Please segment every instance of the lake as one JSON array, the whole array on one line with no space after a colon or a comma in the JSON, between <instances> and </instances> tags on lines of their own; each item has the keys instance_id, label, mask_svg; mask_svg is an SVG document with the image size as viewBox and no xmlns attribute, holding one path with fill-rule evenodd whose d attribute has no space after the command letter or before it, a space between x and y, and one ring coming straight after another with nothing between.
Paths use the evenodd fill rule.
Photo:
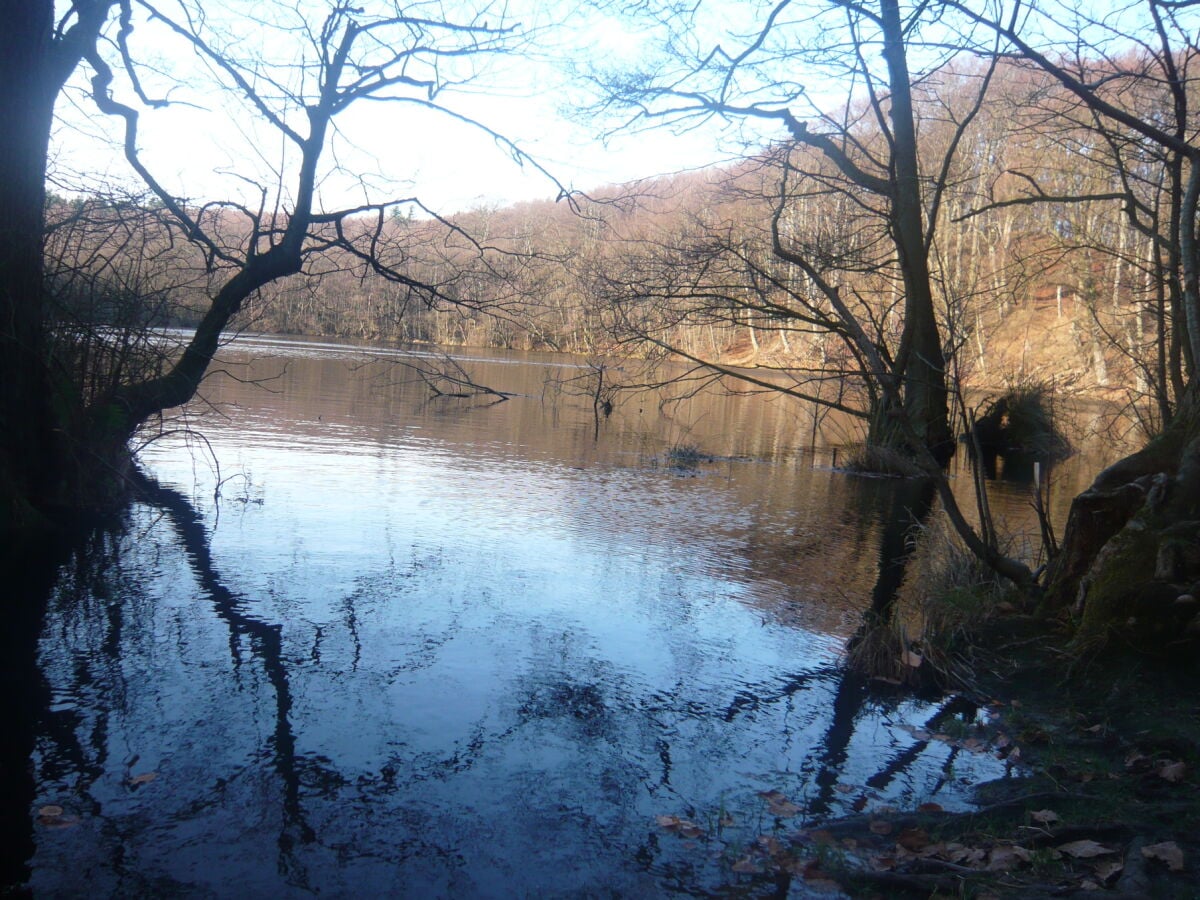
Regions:
<instances>
[{"instance_id":1,"label":"lake","mask_svg":"<svg viewBox=\"0 0 1200 900\"><path fill-rule=\"evenodd\" d=\"M706 390L665 403L652 394L624 397L597 429L582 362L568 357L483 353L461 357L462 370L512 399L434 397L397 352L273 339L243 339L227 348L198 401L141 455L160 488L58 568L36 653L31 776L15 820L30 823L15 848L29 848L28 885L37 896L271 896L552 897L784 892L773 876L733 871L746 846L846 812L929 802L963 809L973 784L1007 775L1003 760L926 736L954 719L961 732L983 714L953 698L921 702L844 676L838 659L870 598L893 481L849 475L832 464L850 429L830 419L814 440L810 414L787 399ZM1000 513L1029 528L1028 488L999 484L993 494ZM1091 459L1059 474L1058 510L1095 470Z\"/></svg>"}]
</instances>

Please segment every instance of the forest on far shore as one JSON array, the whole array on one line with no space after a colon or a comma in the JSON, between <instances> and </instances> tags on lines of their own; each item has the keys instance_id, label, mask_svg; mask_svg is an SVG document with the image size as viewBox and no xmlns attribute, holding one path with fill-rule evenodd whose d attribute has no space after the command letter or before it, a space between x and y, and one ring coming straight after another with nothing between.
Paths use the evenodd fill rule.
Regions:
<instances>
[{"instance_id":1,"label":"forest on far shore","mask_svg":"<svg viewBox=\"0 0 1200 900\"><path fill-rule=\"evenodd\" d=\"M772 227L845 288L861 321L869 323L883 345L895 340L902 323L902 287L893 269L884 218L848 186L823 153L790 142L765 149L734 164L604 188L569 199L477 208L443 219L399 206L340 223L329 241L362 248L362 254L335 248L301 273L264 286L239 313L240 330L388 342L543 350L635 357L670 354L721 365L780 369L826 386L855 377L861 366L836 322L820 319L821 293L772 249ZM999 65L970 127L959 133L984 71L971 66L941 69L913 88L923 166L945 186L930 258L939 317L958 383L985 389L1033 382L1099 394L1154 416L1154 396L1169 391L1157 361L1176 353L1155 235L1130 229L1120 203L1138 169L1116 165L1085 114L1066 115L1074 101L1042 70L1008 60ZM141 329L145 324L195 326L224 268L183 238L161 205L136 196L53 197L49 200L47 258L60 316L71 322ZM195 210L195 218L232 248L246 239L244 219L237 211L218 205ZM885 140L867 110L847 110L852 134L867 149ZM1149 167L1146 182L1134 186L1149 209L1166 200ZM950 172L936 171L941 159L954 159Z\"/></svg>"}]
</instances>

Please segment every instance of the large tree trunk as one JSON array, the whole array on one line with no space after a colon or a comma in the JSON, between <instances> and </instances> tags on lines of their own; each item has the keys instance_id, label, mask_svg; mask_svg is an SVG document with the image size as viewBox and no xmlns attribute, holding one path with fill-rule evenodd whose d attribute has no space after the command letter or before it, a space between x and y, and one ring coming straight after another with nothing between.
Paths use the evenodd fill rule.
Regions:
<instances>
[{"instance_id":1,"label":"large tree trunk","mask_svg":"<svg viewBox=\"0 0 1200 900\"><path fill-rule=\"evenodd\" d=\"M1081 640L1097 645L1119 635L1125 643L1155 651L1200 625L1200 485L1200 382L1193 381L1185 392L1171 425L1142 449L1100 472L1091 487L1073 500L1061 550L1049 569L1044 604L1048 612L1072 611L1077 621Z\"/></svg>"},{"instance_id":2,"label":"large tree trunk","mask_svg":"<svg viewBox=\"0 0 1200 900\"><path fill-rule=\"evenodd\" d=\"M919 171L917 139L902 25L897 0L883 0L881 7L885 57L891 90L891 116L894 142L892 161L891 229L903 282L905 301L904 327L896 357L897 375L904 392L904 412L914 431L942 466L954 455L955 444L949 425L945 363L932 292ZM896 429L887 421L896 411L883 409L873 425L871 440L884 445L894 442L888 437Z\"/></svg>"},{"instance_id":3,"label":"large tree trunk","mask_svg":"<svg viewBox=\"0 0 1200 900\"><path fill-rule=\"evenodd\" d=\"M47 74L46 58L52 35L53 4L44 0L8 0L2 4L4 25L0 30L0 148L0 503L0 533L28 523L34 508L45 503L51 495L55 454L50 384L45 359L42 237L45 201L45 175L50 129L58 86Z\"/></svg>"},{"instance_id":4,"label":"large tree trunk","mask_svg":"<svg viewBox=\"0 0 1200 900\"><path fill-rule=\"evenodd\" d=\"M61 89L87 48L93 45L115 0L77 0L72 5L73 25L56 33L53 0L0 0L0 187L0 535L37 523L44 511L71 498L63 486L64 434L59 425L60 405L71 400L69 387L54 382L47 346L47 300L44 281L43 246L46 165L55 103Z\"/></svg>"}]
</instances>

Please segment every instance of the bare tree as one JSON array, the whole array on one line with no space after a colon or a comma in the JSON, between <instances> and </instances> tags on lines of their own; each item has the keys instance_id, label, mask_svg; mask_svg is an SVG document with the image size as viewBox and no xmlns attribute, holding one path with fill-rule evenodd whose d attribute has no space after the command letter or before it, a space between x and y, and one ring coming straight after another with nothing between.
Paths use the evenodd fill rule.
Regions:
<instances>
[{"instance_id":1,"label":"bare tree","mask_svg":"<svg viewBox=\"0 0 1200 900\"><path fill-rule=\"evenodd\" d=\"M727 18L715 23L704 5L636 5L661 25L666 38L663 55L641 71L596 74L607 108L630 111L625 128L687 125L712 118L781 125L788 135L778 154L779 172L769 230L771 252L784 267L758 285L756 308L766 321L779 315L839 335L864 379L871 400L869 446L888 449L888 464L931 479L956 532L996 572L1025 587L1036 580L1028 566L1001 553L990 529L977 532L960 509L942 469L954 453L945 356L931 268L937 230L962 143L985 100L997 64L994 58L973 74L973 89L963 109L942 108L948 132L932 162L922 157L914 90L946 73L957 44L946 46L949 23L927 2L902 9L898 0L867 2L836 0L814 6L783 0L770 6L749 35L730 34ZM795 198L819 192L839 195L853 218L871 222L869 229L820 224L803 234L792 226ZM670 311L672 295L701 300L708 313L724 307L735 322L740 304L729 289L684 274L666 287L660 308ZM847 85L848 99L826 105L807 91L804 80ZM732 253L741 269L753 257L727 241L716 256ZM900 309L897 335L889 335L888 302ZM921 72L909 70L916 47L927 63ZM829 398L784 387L785 391L829 404ZM750 266L750 283L769 270L757 264ZM710 253L694 260L707 267L715 257ZM687 260L665 267L687 269ZM926 28L936 30L935 38L923 37Z\"/></svg>"},{"instance_id":2,"label":"bare tree","mask_svg":"<svg viewBox=\"0 0 1200 900\"><path fill-rule=\"evenodd\" d=\"M1059 114L1088 124L1093 140L1079 149L1090 158L1101 152L1112 172L1114 191L1056 193L1027 175L1023 191L998 200L996 205L1110 202L1137 236L1149 240L1149 272L1158 286L1164 338L1155 345L1148 369L1158 371L1158 404L1165 420L1163 430L1141 449L1101 471L1090 488L1075 499L1059 553L1049 571L1047 599L1051 608L1073 607L1082 617L1083 634L1103 641L1117 628L1131 632L1139 622L1152 629L1192 612L1172 602L1200 573L1200 567L1184 548L1197 539L1200 490L1200 383L1197 378L1200 343L1200 148L1195 139L1197 120L1193 109L1200 49L1196 42L1200 12L1193 3L1140 0L1089 13L1065 2L993 3L982 9L956 0L942 3L1005 39L1012 56L1048 75L1060 90ZM1069 53L1061 50L1064 30L1073 36Z\"/></svg>"},{"instance_id":3,"label":"bare tree","mask_svg":"<svg viewBox=\"0 0 1200 900\"><path fill-rule=\"evenodd\" d=\"M899 0L835 0L813 5L782 0L761 11L753 30L736 34L737 24L715 23L707 7L639 4L643 14L659 23L665 36L662 55L639 72L598 73L595 80L607 93L606 108L630 112L622 127L688 126L714 117L783 130L770 234L773 254L790 268L791 291L810 312L819 307L830 331L846 336L869 382L891 379L897 391L876 391L868 437L872 445L902 447L910 440L897 425L897 415L907 416L917 440L943 465L955 451L949 421L946 367L931 258L945 195L961 142L983 102L993 70L986 67L976 75L971 101L948 115L951 136L934 159L923 148L914 91L946 69L947 55L924 29L947 27L927 3L903 7ZM839 254L815 232L804 233L794 227L804 196L818 190L840 193L858 226L858 235L841 228L841 237L851 242ZM886 307L888 300L866 302L846 276L870 273L876 293L899 299L899 328L892 337L863 311ZM918 47L923 68L912 72L909 63ZM837 100L821 86L831 84L846 92Z\"/></svg>"},{"instance_id":4,"label":"bare tree","mask_svg":"<svg viewBox=\"0 0 1200 900\"><path fill-rule=\"evenodd\" d=\"M509 5L485 0L472 4L366 2L340 0L212 6L190 0L119 0L113 3L74 4L75 27L50 30L50 5L39 4L28 38L41 26L53 43L38 50L47 70L37 131L42 137L37 183L38 235L50 109L73 68L54 55L88 63L91 103L113 123L123 156L167 221L173 237L194 247L206 279L206 300L190 340L161 372L131 374L71 419L86 426L67 433L48 411L38 418L44 430L74 444L72 457L92 457L101 468L119 466L130 436L149 419L192 398L226 330L260 289L293 276L330 277L340 272L385 280L399 305L440 303L470 307L485 301L461 285L456 269L415 271L409 230L388 227L395 209L416 209L436 223L443 243L488 264L487 245L443 218L414 195L374 197L370 179L343 166L342 158L363 158L344 138L351 113L373 105L375 118L438 115L468 129L518 162L545 172L506 136L455 106L455 90L476 80L489 63L521 52L532 34L509 16ZM243 142L237 178L247 188L229 199L188 200L188 185L175 185L154 166L141 137L148 119L193 96L219 96L230 117L222 126L227 143ZM15 332L4 337L24 349L16 384L27 384L29 371L46 371L44 340ZM15 395L3 408L5 421L23 418L31 401ZM324 195L345 203L337 181L364 199L329 208ZM89 481L84 475L52 489L62 498ZM45 332L44 304L38 303L33 331ZM20 290L40 298L40 265L31 284ZM153 149L161 152L168 139L158 135ZM9 455L20 461L28 451L18 447ZM64 480L64 472L46 472L44 478ZM188 134L176 134L181 156ZM10 119L21 113L4 107Z\"/></svg>"}]
</instances>

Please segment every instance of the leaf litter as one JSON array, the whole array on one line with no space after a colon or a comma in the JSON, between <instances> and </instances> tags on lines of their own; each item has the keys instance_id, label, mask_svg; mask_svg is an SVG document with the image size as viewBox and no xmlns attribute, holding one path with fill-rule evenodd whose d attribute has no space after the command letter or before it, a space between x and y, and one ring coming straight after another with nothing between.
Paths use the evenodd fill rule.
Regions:
<instances>
[{"instance_id":1,"label":"leaf litter","mask_svg":"<svg viewBox=\"0 0 1200 900\"><path fill-rule=\"evenodd\" d=\"M1045 887L1049 870L1057 891L1128 889L1140 867L1130 865L1125 852L1139 853L1134 829L1079 821L1065 808L1026 806L1024 824L1002 837L972 830L960 834L950 822L965 821L932 802L921 804L914 813L876 804L874 792L840 781L832 789L843 795L864 791L853 808L864 815L834 821L825 826L794 831L780 841L782 823L776 823L775 832L737 848L727 844L723 856L728 870L739 876L759 878L786 873L803 880L809 893L839 889L839 877L903 879L933 885L948 872L980 879L979 886L995 885L1001 894L982 893L977 896L1016 896L1007 892L1033 880ZM1069 769L1060 765L1054 777L1083 785L1135 778L1166 788L1188 783L1192 775L1180 752L1130 751L1127 743L1113 771L1088 754ZM996 712L987 723L960 736L906 724L892 725L921 743L940 742L971 753L991 753L1012 763L1022 759L1021 745L1036 747L1054 742L1056 732L1022 722L1019 727ZM1185 852L1174 840L1140 846L1140 856L1163 874L1186 871ZM770 816L784 820L804 811L779 789L758 792ZM1086 740L1118 745L1119 729L1108 722L1073 727ZM660 825L683 836L704 837L701 827L679 817L659 817ZM1056 782L1054 792L1064 792L1061 782Z\"/></svg>"}]
</instances>

